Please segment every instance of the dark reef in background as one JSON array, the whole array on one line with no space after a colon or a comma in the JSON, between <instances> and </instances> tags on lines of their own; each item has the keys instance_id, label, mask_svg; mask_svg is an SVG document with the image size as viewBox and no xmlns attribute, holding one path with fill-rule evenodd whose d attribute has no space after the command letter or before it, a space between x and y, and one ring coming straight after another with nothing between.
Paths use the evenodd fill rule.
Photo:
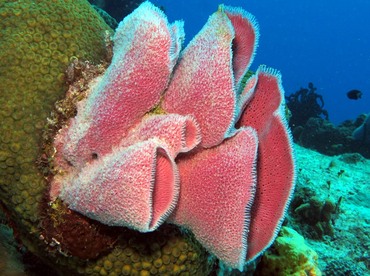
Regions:
<instances>
[{"instance_id":1,"label":"dark reef in background","mask_svg":"<svg viewBox=\"0 0 370 276\"><path fill-rule=\"evenodd\" d=\"M366 158L370 158L370 145L363 142L354 140L352 136L353 131L363 123L367 115L361 115L353 121L347 120L336 126L329 121L329 113L324 108L324 101L322 95L315 93L316 89L312 83L308 83L308 88L302 88L298 91L286 97L286 104L291 113L291 117L289 121L289 125L292 131L293 138L295 142L304 147L312 149L329 156L337 155L347 153L359 153Z\"/></svg>"},{"instance_id":2,"label":"dark reef in background","mask_svg":"<svg viewBox=\"0 0 370 276\"><path fill-rule=\"evenodd\" d=\"M105 11L101 8L93 4L92 5L92 6L99 14L104 20L107 25L108 25L114 30L118 27L118 23L115 18L114 18L111 16Z\"/></svg>"},{"instance_id":3,"label":"dark reef in background","mask_svg":"<svg viewBox=\"0 0 370 276\"><path fill-rule=\"evenodd\" d=\"M305 125L292 128L293 137L295 142L307 148L313 149L319 152L330 156L347 153L359 153L366 158L370 159L370 145L363 142L354 140L351 133L364 122L366 115L362 114L355 120L347 120L337 126L334 125L330 122L321 118L310 118Z\"/></svg>"},{"instance_id":4,"label":"dark reef in background","mask_svg":"<svg viewBox=\"0 0 370 276\"><path fill-rule=\"evenodd\" d=\"M314 87L313 83L308 83L308 88L302 88L294 93L286 97L286 102L287 106L292 114L292 116L289 122L289 126L292 128L305 125L306 122L311 118L324 118L329 121L329 116L327 110L323 109L324 105L324 101L322 95L316 93L317 88Z\"/></svg>"},{"instance_id":5,"label":"dark reef in background","mask_svg":"<svg viewBox=\"0 0 370 276\"><path fill-rule=\"evenodd\" d=\"M118 22L119 22L136 8L143 2L145 1L141 0L111 0L107 1L103 0L89 0L90 3L105 11L106 12Z\"/></svg>"}]
</instances>

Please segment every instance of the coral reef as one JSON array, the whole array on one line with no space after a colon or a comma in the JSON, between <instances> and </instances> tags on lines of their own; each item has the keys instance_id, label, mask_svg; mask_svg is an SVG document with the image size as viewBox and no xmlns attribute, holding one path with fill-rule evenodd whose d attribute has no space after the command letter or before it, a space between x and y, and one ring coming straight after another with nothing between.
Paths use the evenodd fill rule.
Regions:
<instances>
[{"instance_id":1,"label":"coral reef","mask_svg":"<svg viewBox=\"0 0 370 276\"><path fill-rule=\"evenodd\" d=\"M131 231L127 236L131 237L125 241L120 242L112 252L95 263L88 264L85 269L86 274L90 274L92 271L100 273L100 275L108 274L114 272L118 275L153 275L151 274L163 275L167 274L172 275L186 274L191 275L207 275L209 272L207 268L213 265L207 261L207 255L194 240L184 239L178 231L167 226L168 227L156 232L147 234L143 234Z\"/></svg>"},{"instance_id":2,"label":"coral reef","mask_svg":"<svg viewBox=\"0 0 370 276\"><path fill-rule=\"evenodd\" d=\"M305 147L314 149L320 152L324 152L328 154L333 155L337 153L345 147L345 142L350 133L343 133L331 123L329 121L318 118L313 118L309 118L305 124L299 127L293 128L293 137L296 137L298 143Z\"/></svg>"},{"instance_id":3,"label":"coral reef","mask_svg":"<svg viewBox=\"0 0 370 276\"><path fill-rule=\"evenodd\" d=\"M1 143L0 158L1 165L0 194L2 203L16 221L26 228L26 232L35 233L39 214L39 205L46 187L43 178L38 171L35 164L39 152L41 132L46 122L46 118L52 109L54 102L62 96L66 88L64 81L64 72L72 56L81 57L96 62L102 60L105 56L105 31L110 30L85 1L76 1L72 2L58 1L49 2L43 1L12 1L1 1L0 6L0 34L1 38L0 51L1 66L0 71L0 103L2 107L0 113L1 126L0 139Z\"/></svg>"},{"instance_id":4,"label":"coral reef","mask_svg":"<svg viewBox=\"0 0 370 276\"><path fill-rule=\"evenodd\" d=\"M359 153L366 158L370 158L370 150L368 145L362 141L354 139L352 136L354 130L362 125L366 117L367 116L361 115L355 120L353 121L348 120L337 126L322 118L309 118L307 122L302 126L295 127L291 130L295 141L299 144L307 148L313 149L319 152L331 156L346 153Z\"/></svg>"},{"instance_id":5,"label":"coral reef","mask_svg":"<svg viewBox=\"0 0 370 276\"><path fill-rule=\"evenodd\" d=\"M297 230L305 237L307 242L319 255L319 264L322 271L325 271L328 266L328 275L347 275L345 274L358 271L362 275L368 275L370 270L368 251L370 245L368 237L370 233L368 214L369 208L368 178L370 173L370 161L363 158L354 157L354 160L343 155L331 157L323 155L314 151L295 145L295 150L297 166L297 180L296 191L286 220L288 226ZM333 210L335 204L334 212L328 212L331 221L332 235L328 235L321 231L324 227L318 233L315 227L307 223L314 221L310 218L302 219L301 215L305 216L310 211L317 222L321 212L312 213L311 199L322 207L329 198L331 201L329 210ZM298 206L302 206L302 213L293 212ZM342 260L344 265L339 265L336 260ZM321 239L317 239L320 233L324 234Z\"/></svg>"},{"instance_id":6,"label":"coral reef","mask_svg":"<svg viewBox=\"0 0 370 276\"><path fill-rule=\"evenodd\" d=\"M210 18L210 22L187 51L177 69L178 75L172 73L172 68L176 64L183 36L181 23L162 25L164 14L155 7L153 17L143 17L153 46L163 47L166 39L155 40L156 35L169 34L171 40L167 51L158 51L166 61L161 68L157 62L140 62L144 55L134 56L131 64L138 75L131 83L138 87L140 93L158 85L153 102L147 101L146 94L137 104L150 104L129 120L128 140L114 144L88 141L81 149L77 147L75 152L62 149L64 139L57 140L54 150L53 139L63 125L74 125L67 120L84 113L78 106L88 113L90 107L100 123L106 119L119 121L122 117L109 117L112 110L120 111L103 101L102 109L93 101L91 106L83 106L82 101L89 101L89 95L112 55L109 38L111 30L91 7L84 1L55 1L9 1L0 3L1 31L0 57L4 61L0 68L1 93L0 104L5 107L0 112L2 123L0 158L1 165L0 200L18 241L61 274L122 275L176 274L191 275L207 275L213 264L204 246L231 266L243 269L243 264L261 254L275 239L276 229L280 228L294 184L294 169L290 139L282 112L282 87L279 73L263 66L244 83L243 78L253 57L258 31L254 18L240 9L223 6ZM106 225L92 219L106 218L93 199L88 205L90 195L107 199L102 207L109 207L115 195L124 195L125 191L113 194L97 189L92 193L82 193L89 199L84 202L74 197L73 184L81 190L88 185L82 181L89 176L90 163L116 164L128 152L140 160L143 153L150 153L148 159L154 167L147 166L150 178L142 178L152 184L163 183L145 191L154 202L153 209L148 211L151 220L143 219L150 227L139 229L153 233L138 233L123 227L131 224L110 224L110 219L103 221ZM206 176L209 183L220 183L225 194L232 192L236 200L219 202L217 212L202 212L206 219L193 220L188 204L178 196L179 170L183 178L187 173L185 169L178 168L174 158L198 146L197 150L188 155L188 160L197 155L200 159L198 169L190 174ZM178 81L191 80L184 86L200 97L206 79L209 83L209 93L204 100L212 102L208 110L194 105L190 115L182 114L181 108L189 107L184 98L180 101L184 106L180 107L170 98L177 94L176 83L173 95L163 99L161 94L169 82L169 75ZM179 137L172 132L162 136L163 130L170 131L173 124L158 127L161 134L138 141L134 131L151 134L150 122L152 118L160 120L164 117L184 130ZM218 59L206 59L214 64L202 63L199 79L188 77L195 72L191 55L203 58L202 51L210 55L214 42L219 43L219 52L213 53ZM276 155L288 157L271 163L268 158L259 157L259 186L255 182L257 138L262 152L270 152L272 146ZM150 57L156 57L146 48L150 42L138 33L135 50ZM205 237L207 227L218 237L229 241L237 237L231 249L225 244L218 249L218 241ZM101 166L109 177L96 174L102 186L112 183L111 175L119 171ZM136 25L123 31L123 41L115 40L115 47L131 45L126 32L137 31ZM223 155L221 164L205 174L203 164ZM49 192L45 179L55 185L58 176L75 176L73 181L63 181L61 187L51 185ZM94 130L109 129L103 134L113 139L109 123L95 125ZM167 28L164 33L153 31L149 20L158 19L158 26ZM72 211L74 203L91 209L81 214ZM197 202L198 206L214 202L207 193ZM208 80L208 69L214 66L221 67L217 74ZM235 186L229 184L231 180L213 172L228 170ZM227 221L231 217L234 228L233 237L219 233L230 233ZM106 150L111 150L111 146L117 146L118 157L112 158ZM146 83L151 74L143 74L149 65L153 66L151 84ZM183 189L182 198L190 200L192 189ZM215 99L214 83L218 83L218 90L226 95ZM67 87L65 83L70 84L66 99L59 101ZM170 216L170 221L183 229L162 223ZM271 200L277 183L280 188L275 200ZM67 148L71 149L75 140L68 138ZM271 105L266 105L264 96L269 94ZM224 226L208 224L212 221L224 222ZM269 179L270 171L262 168L277 168ZM76 171L68 175L68 167L74 166ZM59 196L58 191L71 208L55 196ZM176 211L173 203L179 198L180 202ZM230 147L239 153L228 155ZM256 192L255 209L250 210ZM250 225L249 242L245 235ZM223 214L224 206L233 207ZM212 125L218 128L213 137L209 134L216 129ZM197 139L199 130L204 139ZM204 183L198 180L199 191ZM239 195L239 186L246 191ZM91 145L102 146L95 151ZM133 172L141 173L139 165ZM173 179L167 178L172 169ZM130 146L140 144L139 150ZM133 201L126 209L139 202ZM86 175L81 179L80 170ZM233 216L236 209L240 216ZM139 216L134 216L129 219L137 220ZM202 115L208 111L208 119ZM156 171L164 175L159 178ZM164 194L170 202L163 200ZM155 70L163 79L154 74ZM246 244L252 245L247 251ZM142 180L139 176L134 182Z\"/></svg>"},{"instance_id":7,"label":"coral reef","mask_svg":"<svg viewBox=\"0 0 370 276\"><path fill-rule=\"evenodd\" d=\"M270 275L283 276L287 275L302 276L308 275L313 276L320 276L322 274L318 266L318 256L316 252L306 244L304 238L293 229L283 226L272 247L263 255L261 260L254 275Z\"/></svg>"},{"instance_id":8,"label":"coral reef","mask_svg":"<svg viewBox=\"0 0 370 276\"><path fill-rule=\"evenodd\" d=\"M124 228L111 227L105 226L69 210L60 200L56 200L49 209L46 205L43 223L42 239L51 254L57 254L62 267L60 269L65 273L74 273L78 270L80 274L113 273L120 275L129 275L139 273L145 274L149 272L153 274L167 273L171 274L188 273L196 275L207 275L213 264L207 262L208 256L205 252L191 235L185 235L174 228L168 226L159 228L156 232L147 234L142 236L138 233ZM46 145L53 144L53 139L58 129L76 114L76 104L84 98L91 84L91 80L95 78L104 71L104 66L94 66L86 62L74 60L67 70L67 79L70 86L65 98L56 104L57 108L49 119L48 128L44 135L45 152L54 151ZM186 243L183 254L178 255L178 250L174 249L175 256L171 256L174 239L182 244ZM104 263L108 264L114 260L113 267L104 267ZM49 163L44 172L51 172L51 168ZM87 259L93 259L93 261L81 261ZM131 259L132 252L136 252ZM86 243L81 243L82 238ZM72 256L79 257L79 259L73 258Z\"/></svg>"},{"instance_id":9,"label":"coral reef","mask_svg":"<svg viewBox=\"0 0 370 276\"><path fill-rule=\"evenodd\" d=\"M329 118L328 112L324 109L324 102L323 97L315 92L317 90L312 83L308 83L308 88L302 88L296 92L286 97L286 104L290 111L292 115L289 121L289 125L294 129L295 127L302 126L311 118L320 118L324 117L327 121Z\"/></svg>"},{"instance_id":10,"label":"coral reef","mask_svg":"<svg viewBox=\"0 0 370 276\"><path fill-rule=\"evenodd\" d=\"M321 200L317 197L313 196L307 201L302 203L297 207L295 207L297 203L302 200L296 195L292 203L292 208L294 208L294 215L298 220L302 224L309 225L309 229L305 230L305 232L310 238L315 239L322 239L324 235L327 235L333 237L334 233L333 225L333 215L335 215L338 210L337 204L330 199Z\"/></svg>"},{"instance_id":11,"label":"coral reef","mask_svg":"<svg viewBox=\"0 0 370 276\"><path fill-rule=\"evenodd\" d=\"M289 111L289 126L291 127L293 136L295 142L307 148L313 149L328 155L335 155L354 152L359 153L365 157L370 159L370 150L367 141L367 137L368 131L366 131L369 120L366 121L366 115L360 115L356 120L352 121L348 120L337 126L336 126L329 121L328 114L324 108L324 101L322 96L316 93L316 89L312 83L309 83L308 88L302 88L298 91L286 97L286 104Z\"/></svg>"},{"instance_id":12,"label":"coral reef","mask_svg":"<svg viewBox=\"0 0 370 276\"><path fill-rule=\"evenodd\" d=\"M352 135L355 140L360 142L361 143L369 145L370 143L370 115L369 113L366 117L366 118L362 125L355 129Z\"/></svg>"},{"instance_id":13,"label":"coral reef","mask_svg":"<svg viewBox=\"0 0 370 276\"><path fill-rule=\"evenodd\" d=\"M93 7L99 14L104 20L112 29L116 29L118 25L118 22L105 11L101 8L95 5L92 5Z\"/></svg>"},{"instance_id":14,"label":"coral reef","mask_svg":"<svg viewBox=\"0 0 370 276\"><path fill-rule=\"evenodd\" d=\"M353 164L364 163L365 161L365 159L361 154L357 153L345 153L341 155L339 159L344 162L348 164Z\"/></svg>"},{"instance_id":15,"label":"coral reef","mask_svg":"<svg viewBox=\"0 0 370 276\"><path fill-rule=\"evenodd\" d=\"M358 267L352 261L348 259L344 259L339 260L336 260L332 261L326 266L324 271L325 275L329 275L348 276L359 276L366 275L366 272Z\"/></svg>"},{"instance_id":16,"label":"coral reef","mask_svg":"<svg viewBox=\"0 0 370 276\"><path fill-rule=\"evenodd\" d=\"M340 205L343 198L341 196L334 199L331 195L332 186L336 183L335 179L328 178L328 179L322 181L326 188L325 192L322 191L318 192L312 188L312 180L308 177L301 177L297 179L297 185L294 196L289 211L289 225L300 229L304 236L315 240L322 240L327 238L332 239L334 236L334 228L335 222L340 213ZM339 168L337 162L334 160L328 164L326 169L328 173L334 174L336 179L340 179L345 172L345 171Z\"/></svg>"},{"instance_id":17,"label":"coral reef","mask_svg":"<svg viewBox=\"0 0 370 276\"><path fill-rule=\"evenodd\" d=\"M89 0L90 3L93 4L106 12L118 22L120 21L126 16L139 6L145 0L115 0L111 1L101 0Z\"/></svg>"},{"instance_id":18,"label":"coral reef","mask_svg":"<svg viewBox=\"0 0 370 276\"><path fill-rule=\"evenodd\" d=\"M149 2L145 2L121 22L115 33L112 62L103 75L94 80L84 99L77 104L77 115L69 120L57 134L54 143L55 155L49 155L55 163L55 174L51 180L50 197L52 205L58 197L72 210L109 226L122 226L142 232L154 231L166 221L192 232L201 245L227 265L242 270L245 263L257 257L272 243L281 224L294 186L294 165L289 134L283 114L281 77L277 71L263 66L242 86L242 80L252 60L258 35L258 30L254 17L242 10L223 6L209 18L208 22L182 53L177 64L183 38L183 26L181 22L169 24L163 12ZM160 109L160 114L151 111Z\"/></svg>"}]
</instances>

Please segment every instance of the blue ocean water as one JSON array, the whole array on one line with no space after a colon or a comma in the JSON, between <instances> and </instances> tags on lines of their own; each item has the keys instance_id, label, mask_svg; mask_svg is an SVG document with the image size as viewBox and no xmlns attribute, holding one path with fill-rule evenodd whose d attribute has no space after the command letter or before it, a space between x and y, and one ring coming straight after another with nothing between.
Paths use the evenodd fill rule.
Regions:
<instances>
[{"instance_id":1,"label":"blue ocean water","mask_svg":"<svg viewBox=\"0 0 370 276\"><path fill-rule=\"evenodd\" d=\"M337 124L347 119L355 119L360 113L370 113L370 38L369 34L370 18L370 2L363 0L343 1L325 0L302 0L298 2L291 0L282 1L274 0L244 0L216 1L212 0L194 1L183 1L157 0L152 2L163 7L171 22L180 19L185 19L185 29L187 42L197 33L206 21L209 15L215 11L220 3L242 7L254 15L259 23L261 35L256 57L252 66L252 70L256 69L259 64L265 64L281 71L283 78L283 84L287 95L295 92L312 81L317 88L317 93L323 95L325 103L324 107L329 113L330 121ZM358 100L349 100L345 94L351 89L358 89L363 92L362 98Z\"/></svg>"}]
</instances>

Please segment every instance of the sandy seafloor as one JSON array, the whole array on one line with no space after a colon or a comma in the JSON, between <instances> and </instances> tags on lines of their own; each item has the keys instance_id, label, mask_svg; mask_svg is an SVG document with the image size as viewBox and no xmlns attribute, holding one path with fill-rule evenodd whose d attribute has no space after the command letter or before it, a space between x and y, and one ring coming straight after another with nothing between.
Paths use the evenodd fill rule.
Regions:
<instances>
[{"instance_id":1,"label":"sandy seafloor","mask_svg":"<svg viewBox=\"0 0 370 276\"><path fill-rule=\"evenodd\" d=\"M329 197L336 202L341 196L340 210L338 214L335 218L333 238L325 235L323 240L313 240L306 238L306 243L319 254L319 267L323 270L327 264L334 260L348 260L352 265L370 273L369 269L365 267L370 265L370 174L370 161L363 158L356 159L356 163L353 163L352 155L326 156L311 150L295 145L295 151L297 171L297 190L301 187L305 187L311 190L315 191L316 195L323 200ZM27 275L22 273L23 267L19 260L19 255L15 249L15 244L10 237L12 230L1 224L0 231L0 275ZM304 236L300 229L294 229ZM327 182L330 181L330 189Z\"/></svg>"},{"instance_id":2,"label":"sandy seafloor","mask_svg":"<svg viewBox=\"0 0 370 276\"><path fill-rule=\"evenodd\" d=\"M334 237L324 236L324 240L311 240L306 238L307 244L319 254L319 265L321 269L325 268L327 263L334 260L349 260L353 261L352 265L360 267L370 275L370 270L365 267L370 265L370 160L362 158L355 163L352 163L353 159L350 154L334 156L326 156L311 150L295 145L295 151L297 171L297 189L304 186L314 190L318 196L322 199L329 197L336 202L342 197L339 212L334 221ZM330 189L328 183L328 179L330 182Z\"/></svg>"}]
</instances>

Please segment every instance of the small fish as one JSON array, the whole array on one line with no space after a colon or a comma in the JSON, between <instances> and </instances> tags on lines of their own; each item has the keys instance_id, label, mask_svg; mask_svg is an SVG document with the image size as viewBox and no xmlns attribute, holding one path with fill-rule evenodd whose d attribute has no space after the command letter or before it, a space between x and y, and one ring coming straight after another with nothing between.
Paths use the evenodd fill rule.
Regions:
<instances>
[{"instance_id":1,"label":"small fish","mask_svg":"<svg viewBox=\"0 0 370 276\"><path fill-rule=\"evenodd\" d=\"M355 90L349 90L351 91L347 92L347 97L352 100L357 100L361 98L362 94L362 92L358 90L354 89Z\"/></svg>"}]
</instances>

